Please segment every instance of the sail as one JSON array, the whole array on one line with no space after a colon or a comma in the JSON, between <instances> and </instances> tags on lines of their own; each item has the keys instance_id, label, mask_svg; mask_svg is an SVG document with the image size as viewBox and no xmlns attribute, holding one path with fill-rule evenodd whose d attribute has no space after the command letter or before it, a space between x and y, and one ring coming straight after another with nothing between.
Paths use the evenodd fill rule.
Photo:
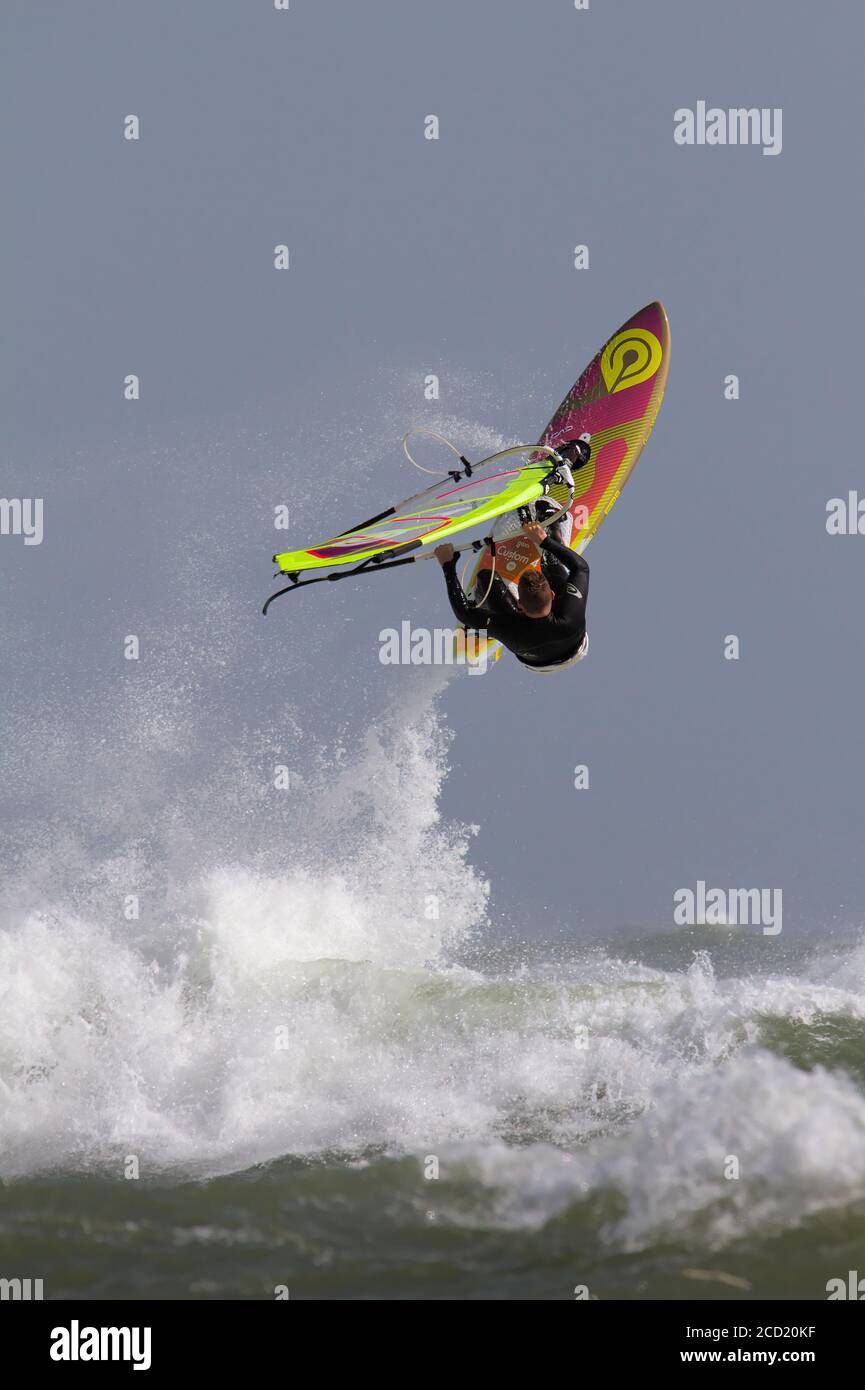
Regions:
<instances>
[{"instance_id":1,"label":"sail","mask_svg":"<svg viewBox=\"0 0 865 1390\"><path fill-rule=\"evenodd\" d=\"M508 448L481 462L453 472L424 491L378 513L375 517L314 546L273 556L281 571L289 574L326 567L361 563L365 560L441 542L470 527L480 527L501 514L524 505L540 496L553 465L547 451L540 455L537 445ZM524 456L530 452L532 456L527 463Z\"/></svg>"}]
</instances>

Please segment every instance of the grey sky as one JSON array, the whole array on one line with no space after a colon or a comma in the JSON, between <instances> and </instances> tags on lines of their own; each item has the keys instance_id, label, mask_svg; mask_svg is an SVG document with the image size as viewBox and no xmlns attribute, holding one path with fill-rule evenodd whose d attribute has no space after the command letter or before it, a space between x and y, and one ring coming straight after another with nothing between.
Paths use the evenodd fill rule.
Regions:
<instances>
[{"instance_id":1,"label":"grey sky","mask_svg":"<svg viewBox=\"0 0 865 1390\"><path fill-rule=\"evenodd\" d=\"M595 0L584 14L566 0L523 3L293 0L287 14L261 2L6 4L2 15L3 241L2 495L45 497L44 545L0 538L5 701L14 731L50 696L75 728L78 708L110 696L123 633L176 634L162 656L167 678L194 675L225 736L277 719L286 691L320 734L325 691L336 722L361 727L407 675L378 667L376 633L404 617L429 625L449 623L441 579L433 565L293 597L262 621L257 606L271 589L272 505L289 500L300 545L415 490L398 439L412 421L455 418L509 438L533 439L603 339L647 300L662 298L672 321L672 364L667 395L652 438L614 514L591 547L590 658L572 673L540 681L512 666L451 684L443 705L456 736L443 811L482 826L472 857L492 878L496 908L525 927L534 915L587 930L670 920L673 889L696 882L784 888L786 929L860 921L862 894L862 583L865 537L827 537L825 502L865 484L859 449L862 19L848 3ZM673 111L703 101L784 109L784 151L675 146ZM227 677L182 652L176 632L226 634L232 645ZM423 403L423 373L441 375L440 407ZM142 401L122 400L125 373L141 375ZM576 762L590 764L591 791L571 789ZM291 271L273 271L272 248L289 244ZM571 268L575 243L590 245L591 270ZM741 660L722 659L724 634L741 637ZM141 117L140 142L122 140L127 113ZM723 378L740 375L741 400L724 401ZM424 141L423 118L438 115L442 138Z\"/></svg>"}]
</instances>

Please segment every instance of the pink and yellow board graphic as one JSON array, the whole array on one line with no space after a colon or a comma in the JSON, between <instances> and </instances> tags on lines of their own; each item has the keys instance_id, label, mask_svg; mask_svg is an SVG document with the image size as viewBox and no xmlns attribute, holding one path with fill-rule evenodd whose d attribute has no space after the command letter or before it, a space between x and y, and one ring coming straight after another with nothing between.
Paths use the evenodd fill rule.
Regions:
<instances>
[{"instance_id":1,"label":"pink and yellow board graphic","mask_svg":"<svg viewBox=\"0 0 865 1390\"><path fill-rule=\"evenodd\" d=\"M669 322L662 304L656 301L641 309L611 337L587 367L552 418L538 442L555 447L586 432L590 433L592 454L589 463L574 473L575 493L569 508L574 524L570 547L581 553L598 530L620 494L651 431L662 400L669 368L670 346ZM527 538L521 535L497 545L496 573L515 583L526 568L540 565L539 549ZM484 550L472 576L468 591L490 566L490 551ZM489 650L496 648L497 659L501 651L498 643L487 643Z\"/></svg>"}]
</instances>

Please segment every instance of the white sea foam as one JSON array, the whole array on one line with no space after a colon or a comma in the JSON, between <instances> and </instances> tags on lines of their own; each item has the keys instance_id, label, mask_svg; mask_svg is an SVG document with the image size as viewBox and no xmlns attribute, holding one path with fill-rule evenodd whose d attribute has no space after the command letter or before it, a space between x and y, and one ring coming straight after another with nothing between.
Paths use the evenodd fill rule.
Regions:
<instances>
[{"instance_id":1,"label":"white sea foam","mask_svg":"<svg viewBox=\"0 0 865 1390\"><path fill-rule=\"evenodd\" d=\"M230 779L198 790L212 807L231 785L233 804L206 817L208 854L196 857L190 819L199 807L182 801L152 842L138 823L126 844L117 840L118 813L108 798L105 861L68 838L35 894L8 893L0 942L0 1068L2 1171L7 1176L52 1168L118 1170L125 1155L138 1154L144 1172L230 1172L287 1154L438 1153L446 1177L465 1176L489 1195L478 1207L456 1202L454 1220L533 1227L596 1195L614 1191L625 1205L603 1228L612 1245L631 1248L691 1225L718 1246L751 1229L772 1230L864 1194L865 1098L844 1073L799 1069L761 1043L762 1020L768 1016L807 1024L819 1015L862 1018L858 956L774 976L716 977L707 953L672 971L594 953L491 972L458 964L459 950L484 926L487 890L467 859L470 836L441 822L437 809L447 745L435 707L443 676L429 672L399 709L368 730L356 753L311 760L289 815L277 814L277 847L249 832L259 813L272 817L272 801L238 754ZM160 864L172 881L138 923L121 920L119 891L132 875L155 887ZM740 1178L728 1182L723 1165L730 1154L739 1158ZM91 903L77 877L88 864ZM425 911L433 894L439 917Z\"/></svg>"}]
</instances>

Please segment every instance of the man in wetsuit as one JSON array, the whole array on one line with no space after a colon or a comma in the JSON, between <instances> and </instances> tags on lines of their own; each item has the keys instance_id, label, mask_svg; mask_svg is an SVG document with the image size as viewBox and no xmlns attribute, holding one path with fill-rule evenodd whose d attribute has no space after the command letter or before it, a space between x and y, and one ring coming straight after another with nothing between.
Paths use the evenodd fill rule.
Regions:
<instances>
[{"instance_id":1,"label":"man in wetsuit","mask_svg":"<svg viewBox=\"0 0 865 1390\"><path fill-rule=\"evenodd\" d=\"M571 516L545 497L534 504L535 522L559 513L547 530L539 524L523 526L524 534L537 545L541 553L541 570L526 569L519 578L518 598L500 576L494 575L482 608L471 602L462 590L456 571L457 553L449 543L440 546L434 551L445 574L449 600L456 617L468 629L486 631L490 637L501 642L524 665L538 672L552 672L565 669L584 657L588 648L585 615L588 592L589 570L587 562L569 547L572 530ZM566 486L573 498L574 482L571 470L583 469L591 458L590 435L586 434L557 445L560 460L555 479Z\"/></svg>"},{"instance_id":2,"label":"man in wetsuit","mask_svg":"<svg viewBox=\"0 0 865 1390\"><path fill-rule=\"evenodd\" d=\"M584 559L538 525L524 527L524 532L541 550L542 570L528 569L520 576L518 600L498 575L494 579L484 608L476 607L467 598L456 575L457 555L452 544L443 544L434 551L445 574L450 604L459 622L473 630L483 630L510 650L522 664L537 671L554 671L572 665L584 655L588 645L585 616L588 591L589 567Z\"/></svg>"}]
</instances>

